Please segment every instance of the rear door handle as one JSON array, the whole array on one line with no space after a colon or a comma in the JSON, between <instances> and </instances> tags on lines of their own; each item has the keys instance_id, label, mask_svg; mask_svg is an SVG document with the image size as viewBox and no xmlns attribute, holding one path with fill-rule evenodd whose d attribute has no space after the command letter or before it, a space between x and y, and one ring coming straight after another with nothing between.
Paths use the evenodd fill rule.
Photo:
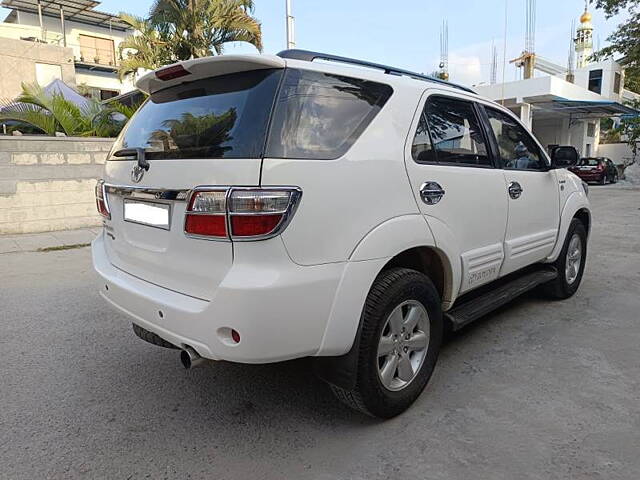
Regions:
<instances>
[{"instance_id":1,"label":"rear door handle","mask_svg":"<svg viewBox=\"0 0 640 480\"><path fill-rule=\"evenodd\" d=\"M428 205L434 205L438 203L446 193L444 189L436 182L429 181L422 184L420 188L420 196L423 202Z\"/></svg>"},{"instance_id":2,"label":"rear door handle","mask_svg":"<svg viewBox=\"0 0 640 480\"><path fill-rule=\"evenodd\" d=\"M523 191L521 185L517 182L514 181L509 184L508 188L508 192L511 198L514 199L518 199L521 195Z\"/></svg>"}]
</instances>

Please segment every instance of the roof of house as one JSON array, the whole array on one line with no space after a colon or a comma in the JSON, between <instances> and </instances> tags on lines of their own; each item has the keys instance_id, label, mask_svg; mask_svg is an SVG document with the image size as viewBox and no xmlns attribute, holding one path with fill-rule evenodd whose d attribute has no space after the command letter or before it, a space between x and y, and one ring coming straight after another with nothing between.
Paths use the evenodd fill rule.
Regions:
<instances>
[{"instance_id":1,"label":"roof of house","mask_svg":"<svg viewBox=\"0 0 640 480\"><path fill-rule=\"evenodd\" d=\"M62 8L66 20L73 21L115 30L125 31L131 28L116 16L109 13L102 12L94 9L101 2L92 0L40 0L42 14L46 16L59 18L60 14L60 8ZM2 0L1 6L17 11L20 11L38 14L38 0ZM9 19L13 16L10 14Z\"/></svg>"}]
</instances>

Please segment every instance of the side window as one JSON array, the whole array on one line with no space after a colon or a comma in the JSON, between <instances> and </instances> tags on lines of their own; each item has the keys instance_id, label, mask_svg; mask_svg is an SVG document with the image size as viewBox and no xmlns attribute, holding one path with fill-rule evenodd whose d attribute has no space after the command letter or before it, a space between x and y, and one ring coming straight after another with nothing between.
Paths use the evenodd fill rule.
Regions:
<instances>
[{"instance_id":1,"label":"side window","mask_svg":"<svg viewBox=\"0 0 640 480\"><path fill-rule=\"evenodd\" d=\"M456 164L474 166L492 166L476 113L471 102L451 98L439 97L434 97L428 99L415 136L412 149L413 157L417 162L428 161L436 161L440 163Z\"/></svg>"},{"instance_id":2,"label":"side window","mask_svg":"<svg viewBox=\"0 0 640 480\"><path fill-rule=\"evenodd\" d=\"M420 162L435 162L436 160L431 144L425 113L423 112L421 115L412 146L412 156L415 161Z\"/></svg>"},{"instance_id":3,"label":"side window","mask_svg":"<svg viewBox=\"0 0 640 480\"><path fill-rule=\"evenodd\" d=\"M544 168L544 160L536 143L529 133L514 119L510 116L502 112L489 108L485 107L493 133L495 135L504 169L531 170L539 170Z\"/></svg>"},{"instance_id":4,"label":"side window","mask_svg":"<svg viewBox=\"0 0 640 480\"><path fill-rule=\"evenodd\" d=\"M273 117L267 152L267 157L280 158L311 159L335 159L345 154L376 116L386 103L393 91L389 85L366 80L321 72L292 69L286 69Z\"/></svg>"}]
</instances>

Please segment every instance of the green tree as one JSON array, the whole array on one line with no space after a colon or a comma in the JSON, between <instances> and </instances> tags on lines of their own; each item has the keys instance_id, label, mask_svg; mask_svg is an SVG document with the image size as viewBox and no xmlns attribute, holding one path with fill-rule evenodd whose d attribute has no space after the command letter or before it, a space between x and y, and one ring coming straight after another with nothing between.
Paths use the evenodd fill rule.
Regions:
<instances>
[{"instance_id":1,"label":"green tree","mask_svg":"<svg viewBox=\"0 0 640 480\"><path fill-rule=\"evenodd\" d=\"M640 153L640 116L637 115L632 117L626 117L621 120L619 131L625 136L630 147L634 154L634 157ZM640 101L636 100L629 105L640 111Z\"/></svg>"},{"instance_id":2,"label":"green tree","mask_svg":"<svg viewBox=\"0 0 640 480\"><path fill-rule=\"evenodd\" d=\"M262 39L261 26L257 19L251 15L254 7L253 0L156 0L151 9L149 19L143 19L121 13L121 17L136 32L122 43L120 49L122 60L120 70L121 77L133 73L141 69L154 69L173 62L223 53L225 44L231 42L247 42L255 46L258 51L262 51Z\"/></svg>"},{"instance_id":3,"label":"green tree","mask_svg":"<svg viewBox=\"0 0 640 480\"><path fill-rule=\"evenodd\" d=\"M0 100L0 121L14 121L31 126L48 135L63 133L68 136L91 136L112 137L117 135L124 125L125 121L117 120L114 114L119 113L128 119L136 109L125 107L114 102L111 106L105 107L95 100L87 99L87 106L80 107L57 93L51 95L46 93L40 86L22 83L22 93L14 100Z\"/></svg>"},{"instance_id":4,"label":"green tree","mask_svg":"<svg viewBox=\"0 0 640 480\"><path fill-rule=\"evenodd\" d=\"M121 81L125 76L136 73L140 69L153 70L161 66L175 61L172 55L171 50L168 46L170 39L159 32L148 20L121 12L120 19L131 27L134 32L134 34L127 37L119 44L119 53L121 60L118 72Z\"/></svg>"}]
</instances>

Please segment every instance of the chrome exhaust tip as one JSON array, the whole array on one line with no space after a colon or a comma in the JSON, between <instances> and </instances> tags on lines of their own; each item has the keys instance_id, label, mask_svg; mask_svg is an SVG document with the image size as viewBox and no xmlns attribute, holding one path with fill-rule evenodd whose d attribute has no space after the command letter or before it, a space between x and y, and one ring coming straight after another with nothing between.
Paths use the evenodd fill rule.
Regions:
<instances>
[{"instance_id":1,"label":"chrome exhaust tip","mask_svg":"<svg viewBox=\"0 0 640 480\"><path fill-rule=\"evenodd\" d=\"M198 366L204 363L205 359L200 356L192 347L187 346L180 352L180 360L185 369L189 370L190 369Z\"/></svg>"}]
</instances>

